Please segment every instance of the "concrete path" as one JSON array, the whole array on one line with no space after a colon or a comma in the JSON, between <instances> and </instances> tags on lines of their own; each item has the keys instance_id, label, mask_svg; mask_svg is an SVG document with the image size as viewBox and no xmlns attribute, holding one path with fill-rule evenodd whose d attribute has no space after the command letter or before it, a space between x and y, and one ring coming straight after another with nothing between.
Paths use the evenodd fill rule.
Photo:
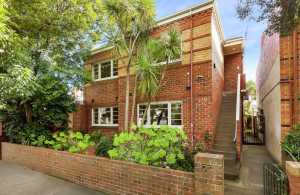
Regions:
<instances>
[{"instance_id":1,"label":"concrete path","mask_svg":"<svg viewBox=\"0 0 300 195\"><path fill-rule=\"evenodd\" d=\"M225 181L225 194L232 195L263 195L263 163L272 163L273 161L270 155L264 146L256 146L244 145L243 148L242 158L241 162L240 179L237 181Z\"/></svg>"},{"instance_id":2,"label":"concrete path","mask_svg":"<svg viewBox=\"0 0 300 195\"><path fill-rule=\"evenodd\" d=\"M17 165L2 161L0 161L0 195L105 195L103 193L86 188L66 181L31 170Z\"/></svg>"}]
</instances>

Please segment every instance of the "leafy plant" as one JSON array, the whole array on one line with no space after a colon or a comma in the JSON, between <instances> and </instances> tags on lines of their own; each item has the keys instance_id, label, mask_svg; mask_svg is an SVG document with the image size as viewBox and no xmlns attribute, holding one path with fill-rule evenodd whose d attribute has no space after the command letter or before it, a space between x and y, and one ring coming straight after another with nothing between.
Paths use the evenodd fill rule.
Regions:
<instances>
[{"instance_id":1,"label":"leafy plant","mask_svg":"<svg viewBox=\"0 0 300 195\"><path fill-rule=\"evenodd\" d=\"M292 159L296 161L300 161L300 124L296 125L292 132L291 132L285 137L283 142L282 143L282 147L283 151L285 151Z\"/></svg>"},{"instance_id":2,"label":"leafy plant","mask_svg":"<svg viewBox=\"0 0 300 195\"><path fill-rule=\"evenodd\" d=\"M108 154L109 149L110 150L114 148L113 147L112 139L109 138L102 135L99 131L94 131L91 136L91 140L95 143L96 153L97 156L106 157L110 156Z\"/></svg>"},{"instance_id":3,"label":"leafy plant","mask_svg":"<svg viewBox=\"0 0 300 195\"><path fill-rule=\"evenodd\" d=\"M88 134L83 134L80 132L67 131L69 132L57 132L52 135L53 139L44 141L46 142L44 143L48 145L53 149L58 150L68 151L72 153L82 153L86 152L88 148L94 145L94 142L91 141L91 136Z\"/></svg>"},{"instance_id":4,"label":"leafy plant","mask_svg":"<svg viewBox=\"0 0 300 195\"><path fill-rule=\"evenodd\" d=\"M108 151L109 156L113 159L132 161L141 164L147 165L151 165L163 167L169 167L175 164L179 160L184 160L184 155L183 151L184 147L184 143L187 138L183 130L178 128L175 128L167 126L154 126L150 128L141 127L134 131L130 132L123 132L115 136L113 143L114 149Z\"/></svg>"}]
</instances>

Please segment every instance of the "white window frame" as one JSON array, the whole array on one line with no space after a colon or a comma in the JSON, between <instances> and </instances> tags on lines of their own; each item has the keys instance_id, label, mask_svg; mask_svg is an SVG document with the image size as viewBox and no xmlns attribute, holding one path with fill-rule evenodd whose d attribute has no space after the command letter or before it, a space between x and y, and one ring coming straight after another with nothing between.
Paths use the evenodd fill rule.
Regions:
<instances>
[{"instance_id":1,"label":"white window frame","mask_svg":"<svg viewBox=\"0 0 300 195\"><path fill-rule=\"evenodd\" d=\"M99 127L117 127L120 125L118 124L113 124L113 109L115 108L119 108L117 107L95 107L97 108L92 108L92 126ZM111 115L110 117L112 118L110 118L112 122L112 124L100 124L101 118L100 111L99 109L106 109L109 108L110 110ZM98 109L98 120L98 124L95 124L94 119L94 109ZM118 113L119 115L119 110ZM118 120L119 122L119 117Z\"/></svg>"},{"instance_id":2,"label":"white window frame","mask_svg":"<svg viewBox=\"0 0 300 195\"><path fill-rule=\"evenodd\" d=\"M118 77L118 75L115 75L114 77L113 73L114 73L113 69L114 61L116 61L116 59L112 59L108 60L102 61L96 64L93 64L92 67L92 75L93 81L100 81L114 79ZM111 75L110 77L102 78L101 77L101 65L107 62L110 62L111 72L110 70ZM95 79L94 70L94 66L97 65L98 67L98 79Z\"/></svg>"},{"instance_id":3,"label":"white window frame","mask_svg":"<svg viewBox=\"0 0 300 195\"><path fill-rule=\"evenodd\" d=\"M181 101L159 101L157 102L151 102L150 105L156 105L167 104L168 106L168 126L180 128L183 128L183 102ZM177 104L180 103L181 105L181 115L182 125L171 125L171 110L172 112L171 105L173 104ZM153 125L149 124L149 123L151 120L150 111L151 111L150 107L147 111L147 117L146 119L148 123L146 125L145 123L144 127L150 127ZM137 105L137 125L140 126L141 126L140 122L139 121L139 106L143 105L147 106L147 103L142 103Z\"/></svg>"}]
</instances>

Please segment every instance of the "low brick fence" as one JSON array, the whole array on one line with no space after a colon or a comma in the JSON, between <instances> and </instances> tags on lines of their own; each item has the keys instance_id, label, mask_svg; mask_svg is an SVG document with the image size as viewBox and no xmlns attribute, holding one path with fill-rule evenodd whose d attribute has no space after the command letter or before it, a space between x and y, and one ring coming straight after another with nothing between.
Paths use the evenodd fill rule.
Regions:
<instances>
[{"instance_id":1,"label":"low brick fence","mask_svg":"<svg viewBox=\"0 0 300 195\"><path fill-rule=\"evenodd\" d=\"M169 194L174 195L181 194L188 195L197 194L224 195L224 161L222 155L218 155L202 153L197 154L195 158L195 172L193 173L155 167L139 165L134 163L123 161L112 160L105 158L71 153L36 147L13 144L4 142L2 145L2 158L3 160L19 164L38 171L70 181L90 188L111 194Z\"/></svg>"},{"instance_id":2,"label":"low brick fence","mask_svg":"<svg viewBox=\"0 0 300 195\"><path fill-rule=\"evenodd\" d=\"M288 176L289 182L290 191L290 195L300 195L300 162L296 162L288 161L286 163L286 171Z\"/></svg>"}]
</instances>

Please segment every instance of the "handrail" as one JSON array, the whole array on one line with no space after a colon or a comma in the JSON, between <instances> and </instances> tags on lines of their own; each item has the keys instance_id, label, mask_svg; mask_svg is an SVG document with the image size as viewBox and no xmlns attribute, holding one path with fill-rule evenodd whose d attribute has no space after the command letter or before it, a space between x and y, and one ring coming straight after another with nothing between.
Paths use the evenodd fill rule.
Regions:
<instances>
[{"instance_id":1,"label":"handrail","mask_svg":"<svg viewBox=\"0 0 300 195\"><path fill-rule=\"evenodd\" d=\"M232 141L236 142L237 136L238 126L238 122L240 119L240 101L241 93L240 95L241 89L241 74L238 74L237 87L237 92L236 97L237 95L236 99L237 97L236 102L236 122L235 133L234 140Z\"/></svg>"}]
</instances>

